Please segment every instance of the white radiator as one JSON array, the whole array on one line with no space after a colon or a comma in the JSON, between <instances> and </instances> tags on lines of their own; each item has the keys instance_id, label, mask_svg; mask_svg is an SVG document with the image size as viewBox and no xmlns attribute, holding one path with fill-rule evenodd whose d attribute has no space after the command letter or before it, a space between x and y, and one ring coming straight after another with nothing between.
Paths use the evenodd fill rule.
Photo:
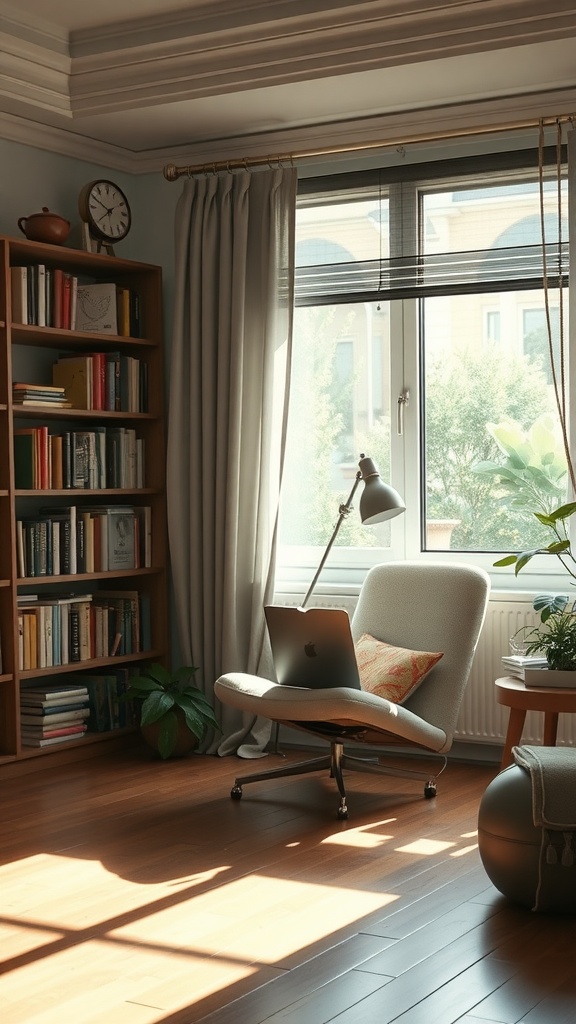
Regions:
<instances>
[{"instance_id":1,"label":"white radiator","mask_svg":"<svg viewBox=\"0 0 576 1024\"><path fill-rule=\"evenodd\" d=\"M496 703L494 685L495 679L506 674L501 661L502 655L509 653L509 640L523 625L536 625L540 618L533 612L531 595L500 595L492 593L459 717L455 739L467 743L503 744L507 726L509 711ZM523 743L542 743L543 715L528 712L522 738ZM576 715L560 715L557 740L558 744L576 746ZM315 595L312 603L317 606L345 608L352 617L356 601L354 597L334 596L319 597ZM298 604L298 598L289 594L276 594L275 601L280 604Z\"/></svg>"},{"instance_id":2,"label":"white radiator","mask_svg":"<svg viewBox=\"0 0 576 1024\"><path fill-rule=\"evenodd\" d=\"M509 711L496 703L494 692L494 679L506 674L501 662L502 654L509 654L509 640L523 625L538 625L539 617L533 612L531 598L527 595L523 601L521 595L508 596L492 594L461 709L455 738L463 741L491 743L503 741L507 726ZM538 743L542 741L543 718L541 714L528 712L522 737L522 743ZM576 745L576 721L574 715L560 715L557 742L564 745Z\"/></svg>"}]
</instances>

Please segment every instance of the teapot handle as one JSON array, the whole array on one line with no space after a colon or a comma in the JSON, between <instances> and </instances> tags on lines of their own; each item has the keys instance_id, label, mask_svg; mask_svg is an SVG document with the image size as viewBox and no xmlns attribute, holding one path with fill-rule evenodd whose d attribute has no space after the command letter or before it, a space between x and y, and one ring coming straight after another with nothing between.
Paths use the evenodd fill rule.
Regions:
<instances>
[{"instance_id":1,"label":"teapot handle","mask_svg":"<svg viewBox=\"0 0 576 1024\"><path fill-rule=\"evenodd\" d=\"M20 217L17 222L18 226L24 235L25 233L26 235L25 226L28 218L26 217Z\"/></svg>"}]
</instances>

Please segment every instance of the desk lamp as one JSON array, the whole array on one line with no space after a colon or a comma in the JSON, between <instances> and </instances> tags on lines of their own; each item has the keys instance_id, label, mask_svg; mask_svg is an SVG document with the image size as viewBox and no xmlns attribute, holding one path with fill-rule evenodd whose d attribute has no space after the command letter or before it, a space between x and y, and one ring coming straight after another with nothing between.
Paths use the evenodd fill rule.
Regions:
<instances>
[{"instance_id":1,"label":"desk lamp","mask_svg":"<svg viewBox=\"0 0 576 1024\"><path fill-rule=\"evenodd\" d=\"M332 534L318 568L301 605L302 609L306 606L324 566L342 523L353 508L352 501L361 479L365 485L360 500L359 511L362 524L371 525L388 520L404 512L406 507L399 493L393 488L382 481L374 461L362 453L360 457L359 466L351 491L346 502L339 506L339 515Z\"/></svg>"}]
</instances>

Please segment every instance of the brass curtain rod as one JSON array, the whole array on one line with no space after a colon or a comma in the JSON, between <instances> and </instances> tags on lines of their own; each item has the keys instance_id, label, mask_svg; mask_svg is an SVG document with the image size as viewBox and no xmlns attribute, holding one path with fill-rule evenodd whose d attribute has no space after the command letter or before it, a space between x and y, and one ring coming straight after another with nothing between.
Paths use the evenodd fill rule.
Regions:
<instances>
[{"instance_id":1,"label":"brass curtain rod","mask_svg":"<svg viewBox=\"0 0 576 1024\"><path fill-rule=\"evenodd\" d=\"M485 125L464 129L455 129L442 132L418 133L386 142L381 140L359 144L344 144L340 146L303 150L287 154L279 154L231 159L179 167L173 164L166 164L163 169L164 176L169 182L173 182L184 176L191 176L230 170L246 169L259 166L281 166L285 164L292 164L295 160L403 146L423 142L441 141L446 139L468 137L483 134L492 134L507 131L557 125L574 122L575 115L565 115L558 117L526 120L498 125Z\"/></svg>"}]
</instances>

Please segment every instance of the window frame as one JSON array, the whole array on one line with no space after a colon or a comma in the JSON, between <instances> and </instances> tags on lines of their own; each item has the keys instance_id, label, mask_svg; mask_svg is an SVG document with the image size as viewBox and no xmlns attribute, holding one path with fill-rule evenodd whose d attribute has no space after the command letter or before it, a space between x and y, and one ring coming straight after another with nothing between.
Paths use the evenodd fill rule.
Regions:
<instances>
[{"instance_id":1,"label":"window frame","mask_svg":"<svg viewBox=\"0 0 576 1024\"><path fill-rule=\"evenodd\" d=\"M391 549L350 547L335 547L316 587L316 593L356 593L368 568L378 562L403 558L428 561L439 560L458 561L482 566L490 575L494 589L513 593L566 588L566 573L551 567L551 559L537 558L516 578L512 570L493 566L500 553L452 550L428 551L422 549L423 474L422 469L422 420L421 355L419 349L420 300L416 298L397 298L390 301L390 337L402 337L401 352L391 356L391 410L395 407L396 398L409 389L410 400L404 419L404 433L402 437L391 431L391 483L405 497L406 513L391 522ZM419 214L422 195L454 185L456 178L462 183L492 184L500 176L509 183L511 175L520 181L529 177L537 179L537 152L522 150L485 156L411 165L402 169L402 181L397 168L352 172L329 177L304 179L299 186L299 202L306 206L317 205L330 196L335 203L363 188L386 188L390 198L389 209L391 257L401 257L414 247L422 219ZM292 557L286 560L279 546L277 589L283 592L300 592L312 576L323 553L323 547L291 547ZM557 157L555 147L544 151L544 162L554 168ZM407 472L407 452L417 464L417 471ZM334 523L326 522L326 544ZM400 243L393 252L393 240ZM516 290L524 290L519 282Z\"/></svg>"}]
</instances>

